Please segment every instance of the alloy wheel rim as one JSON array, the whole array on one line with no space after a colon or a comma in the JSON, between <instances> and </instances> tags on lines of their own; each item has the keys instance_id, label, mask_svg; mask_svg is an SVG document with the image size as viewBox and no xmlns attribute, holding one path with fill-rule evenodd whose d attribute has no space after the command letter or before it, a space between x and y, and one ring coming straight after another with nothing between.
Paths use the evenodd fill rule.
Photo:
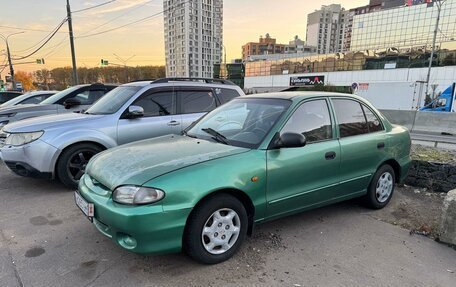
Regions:
<instances>
[{"instance_id":1,"label":"alloy wheel rim","mask_svg":"<svg viewBox=\"0 0 456 287\"><path fill-rule=\"evenodd\" d=\"M89 161L95 154L95 152L91 150L87 149L85 150L80 150L76 152L71 156L69 161L67 165L67 171L71 178L76 182L81 178L85 171L85 169Z\"/></svg>"},{"instance_id":2,"label":"alloy wheel rim","mask_svg":"<svg viewBox=\"0 0 456 287\"><path fill-rule=\"evenodd\" d=\"M232 248L237 241L240 233L241 224L239 216L234 210L228 208L224 208L216 211L210 216L204 225L203 228L201 237L203 246L209 253L217 255L225 253Z\"/></svg>"},{"instance_id":3,"label":"alloy wheel rim","mask_svg":"<svg viewBox=\"0 0 456 287\"><path fill-rule=\"evenodd\" d=\"M391 195L393 188L394 184L393 177L390 172L384 172L379 178L376 188L376 196L377 200L381 203L383 203L387 201Z\"/></svg>"}]
</instances>

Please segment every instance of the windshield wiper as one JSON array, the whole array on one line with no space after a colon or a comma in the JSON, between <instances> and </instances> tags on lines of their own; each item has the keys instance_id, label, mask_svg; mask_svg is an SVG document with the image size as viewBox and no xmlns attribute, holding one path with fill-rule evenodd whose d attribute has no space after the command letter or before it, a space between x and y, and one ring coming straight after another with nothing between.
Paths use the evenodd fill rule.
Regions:
<instances>
[{"instance_id":1,"label":"windshield wiper","mask_svg":"<svg viewBox=\"0 0 456 287\"><path fill-rule=\"evenodd\" d=\"M213 136L212 139L213 139L218 142L223 144L228 145L228 141L226 137L220 133L211 128L204 128L201 130Z\"/></svg>"}]
</instances>

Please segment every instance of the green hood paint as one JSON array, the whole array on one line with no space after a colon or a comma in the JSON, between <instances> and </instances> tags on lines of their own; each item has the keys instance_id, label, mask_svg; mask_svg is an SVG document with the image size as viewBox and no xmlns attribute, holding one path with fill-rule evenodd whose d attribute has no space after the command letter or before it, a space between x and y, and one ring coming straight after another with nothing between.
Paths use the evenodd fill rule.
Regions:
<instances>
[{"instance_id":1,"label":"green hood paint","mask_svg":"<svg viewBox=\"0 0 456 287\"><path fill-rule=\"evenodd\" d=\"M86 169L86 173L99 182L111 190L113 190L120 185L141 185L152 179L167 173L189 166L215 159L237 154L248 151L249 149L225 145L209 141L182 136L172 135L168 135L156 138L140 141L110 149L95 156L90 162Z\"/></svg>"}]
</instances>

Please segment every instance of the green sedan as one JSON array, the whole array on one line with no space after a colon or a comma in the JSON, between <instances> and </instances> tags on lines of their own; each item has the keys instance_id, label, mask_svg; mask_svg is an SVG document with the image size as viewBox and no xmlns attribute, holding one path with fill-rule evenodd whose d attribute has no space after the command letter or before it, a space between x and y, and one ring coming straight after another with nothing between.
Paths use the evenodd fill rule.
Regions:
<instances>
[{"instance_id":1,"label":"green sedan","mask_svg":"<svg viewBox=\"0 0 456 287\"><path fill-rule=\"evenodd\" d=\"M170 135L120 146L98 154L89 163L75 195L75 202L98 230L123 248L138 253L163 253L184 251L196 261L208 264L219 263L233 256L247 236L252 233L254 225L263 222L361 196L369 207L379 209L387 205L393 194L395 184L406 177L410 163L410 135L406 128L392 124L378 111L362 98L345 94L313 92L288 92L247 96L235 99L209 113L186 130L183 135Z\"/></svg>"}]
</instances>

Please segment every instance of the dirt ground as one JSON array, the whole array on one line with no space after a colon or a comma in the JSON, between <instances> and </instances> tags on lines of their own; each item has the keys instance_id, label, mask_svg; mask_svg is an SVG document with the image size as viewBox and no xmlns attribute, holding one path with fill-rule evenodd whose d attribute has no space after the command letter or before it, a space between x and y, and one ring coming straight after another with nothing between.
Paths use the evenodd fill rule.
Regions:
<instances>
[{"instance_id":1,"label":"dirt ground","mask_svg":"<svg viewBox=\"0 0 456 287\"><path fill-rule=\"evenodd\" d=\"M441 193L431 192L422 188L416 188L408 186L404 186L402 187L396 187L394 197L387 207L372 214L376 219L400 226L411 231L411 234L422 235L438 240L439 236L439 227L442 214L442 206L446 193Z\"/></svg>"}]
</instances>

